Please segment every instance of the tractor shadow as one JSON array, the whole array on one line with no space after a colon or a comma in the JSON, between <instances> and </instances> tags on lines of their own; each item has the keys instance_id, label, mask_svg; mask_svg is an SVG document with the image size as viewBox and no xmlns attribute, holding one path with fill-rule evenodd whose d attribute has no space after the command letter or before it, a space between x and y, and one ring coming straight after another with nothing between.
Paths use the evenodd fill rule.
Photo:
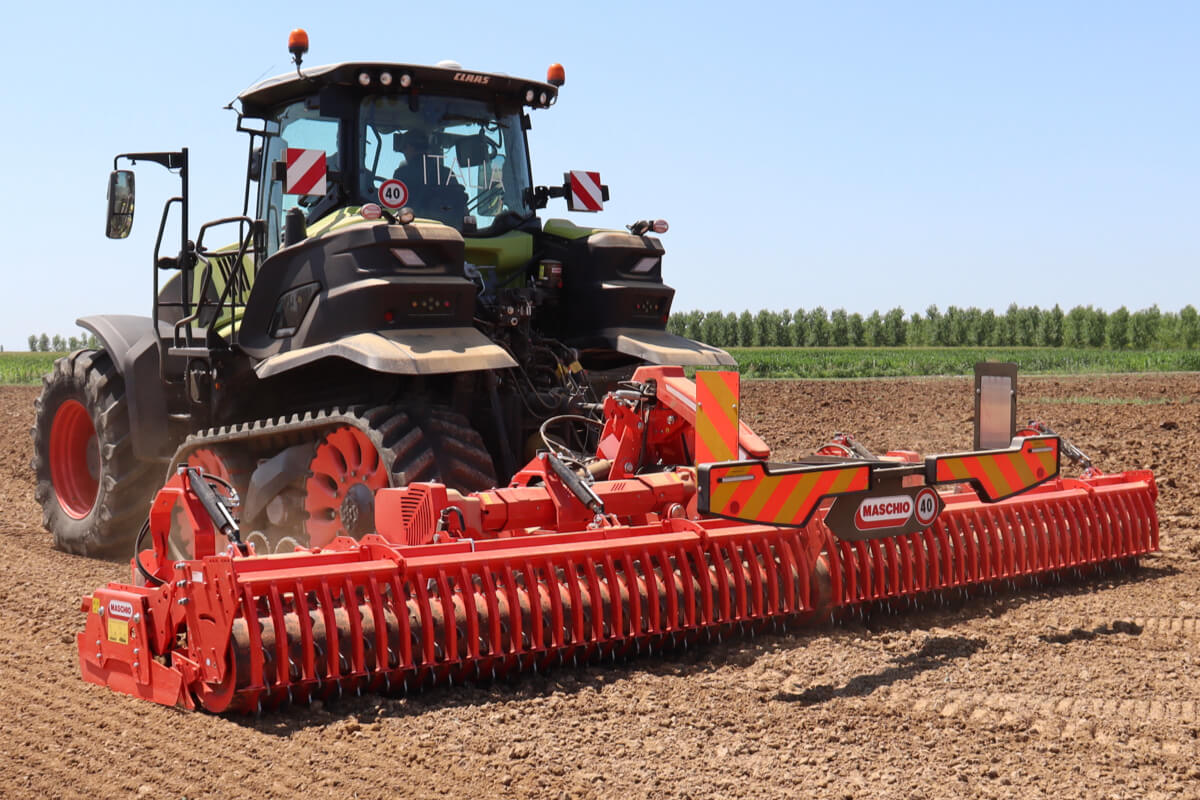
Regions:
<instances>
[{"instance_id":1,"label":"tractor shadow","mask_svg":"<svg viewBox=\"0 0 1200 800\"><path fill-rule=\"evenodd\" d=\"M783 689L774 696L776 700L811 705L836 699L867 696L882 687L913 678L922 673L940 668L954 661L968 658L987 646L987 639L958 636L941 636L928 638L916 652L895 656L893 665L871 674L855 676L839 688L826 684L807 687L802 690Z\"/></svg>"},{"instance_id":2,"label":"tractor shadow","mask_svg":"<svg viewBox=\"0 0 1200 800\"><path fill-rule=\"evenodd\" d=\"M974 619L996 617L1029 603L1091 594L1129 584L1168 579L1180 573L1170 565L1145 563L1136 570L1034 581L1027 579L950 595L924 595L902 605L873 604L846 611L837 619L753 635L729 635L718 641L611 661L559 666L546 673L517 675L484 682L475 681L394 695L366 694L265 711L259 716L227 716L227 721L271 736L288 737L311 728L335 728L339 735L369 736L382 720L418 718L427 714L545 700L554 696L602 692L610 685L647 676L677 678L708 675L730 667L748 668L766 657L805 647L811 638L837 632L867 637L893 630L915 631L941 629ZM765 696L774 700L809 705L868 695L881 688L971 657L986 646L986 639L963 636L929 636L916 651L895 656L891 664L873 673L852 677L844 686L817 685L795 690L786 687ZM1112 633L1136 633L1116 623L1103 629L1055 634L1043 640L1061 643Z\"/></svg>"}]
</instances>

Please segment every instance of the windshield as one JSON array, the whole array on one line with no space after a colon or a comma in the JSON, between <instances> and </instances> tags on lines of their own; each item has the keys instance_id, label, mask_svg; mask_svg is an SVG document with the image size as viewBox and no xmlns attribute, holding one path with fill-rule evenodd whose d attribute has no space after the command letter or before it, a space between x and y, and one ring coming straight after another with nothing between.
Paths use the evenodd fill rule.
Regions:
<instances>
[{"instance_id":1,"label":"windshield","mask_svg":"<svg viewBox=\"0 0 1200 800\"><path fill-rule=\"evenodd\" d=\"M361 166L358 189L361 201L377 202L390 210L409 206L418 218L435 219L462 230L464 217L474 218L477 229L488 229L502 213L514 212L526 217L530 212L525 195L531 181L519 112L500 114L483 101L424 96L415 110L411 108L407 97L367 97L362 101L360 119Z\"/></svg>"}]
</instances>

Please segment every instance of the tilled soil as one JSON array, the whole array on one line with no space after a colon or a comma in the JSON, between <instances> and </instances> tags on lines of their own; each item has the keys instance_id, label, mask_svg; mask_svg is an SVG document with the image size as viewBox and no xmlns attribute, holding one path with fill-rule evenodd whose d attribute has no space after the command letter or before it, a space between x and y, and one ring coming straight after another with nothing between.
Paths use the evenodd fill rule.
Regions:
<instances>
[{"instance_id":1,"label":"tilled soil","mask_svg":"<svg viewBox=\"0 0 1200 800\"><path fill-rule=\"evenodd\" d=\"M622 797L831 797L835 798L1036 797L1200 797L1200 586L1197 463L1200 421L1200 375L1021 378L1019 414L1049 421L1108 470L1149 467L1158 475L1162 549L1133 574L973 599L959 605L738 641L626 664L561 670L499 686L454 688L398 699L370 696L250 718L224 718L160 707L81 682L73 636L81 628L80 597L102 583L127 577L127 566L58 553L41 527L29 470L33 388L0 386L0 795L6 797ZM744 387L743 418L786 459L810 452L836 430L850 431L876 452L896 447L928 453L969 449L972 408L970 379L753 382Z\"/></svg>"}]
</instances>

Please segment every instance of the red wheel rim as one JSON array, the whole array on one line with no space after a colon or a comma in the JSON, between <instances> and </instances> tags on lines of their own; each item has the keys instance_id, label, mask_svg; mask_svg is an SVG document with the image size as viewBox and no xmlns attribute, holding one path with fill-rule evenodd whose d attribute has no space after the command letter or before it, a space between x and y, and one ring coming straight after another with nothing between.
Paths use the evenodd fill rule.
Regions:
<instances>
[{"instance_id":1,"label":"red wheel rim","mask_svg":"<svg viewBox=\"0 0 1200 800\"><path fill-rule=\"evenodd\" d=\"M189 454L187 461L188 466L200 468L206 473L212 475L232 483L232 473L227 463L217 452L208 448L202 448Z\"/></svg>"},{"instance_id":2,"label":"red wheel rim","mask_svg":"<svg viewBox=\"0 0 1200 800\"><path fill-rule=\"evenodd\" d=\"M208 475L212 475L230 484L239 494L240 500L244 489L235 478L232 468L227 460L218 452L209 448L201 448L189 454L187 461L188 466L198 468ZM216 489L221 495L227 494L224 489ZM240 510L240 507L235 507L235 511Z\"/></svg>"},{"instance_id":3,"label":"red wheel rim","mask_svg":"<svg viewBox=\"0 0 1200 800\"><path fill-rule=\"evenodd\" d=\"M323 546L338 536L350 535L355 523L342 517L351 492L362 492L354 487L364 486L373 498L375 491L388 485L387 474L376 449L365 433L355 427L343 426L326 435L317 448L310 466L310 474L305 483L305 508L308 513L306 525L310 546Z\"/></svg>"},{"instance_id":4,"label":"red wheel rim","mask_svg":"<svg viewBox=\"0 0 1200 800\"><path fill-rule=\"evenodd\" d=\"M94 507L99 487L99 452L96 431L87 409L78 400L70 399L60 405L56 412L51 426L49 446L50 475L59 504L70 517L80 519L86 517Z\"/></svg>"},{"instance_id":5,"label":"red wheel rim","mask_svg":"<svg viewBox=\"0 0 1200 800\"><path fill-rule=\"evenodd\" d=\"M233 482L232 472L227 462L218 452L208 448L202 448L189 453L186 462L187 466L201 469L205 473L223 479L238 488ZM173 558L190 559L194 557L194 533L188 525L182 523L182 516L179 524L173 525L170 540L172 548L170 552ZM226 490L219 488L215 490L223 496ZM181 506L177 505L176 512L182 511ZM235 514L240 509L234 507Z\"/></svg>"}]
</instances>

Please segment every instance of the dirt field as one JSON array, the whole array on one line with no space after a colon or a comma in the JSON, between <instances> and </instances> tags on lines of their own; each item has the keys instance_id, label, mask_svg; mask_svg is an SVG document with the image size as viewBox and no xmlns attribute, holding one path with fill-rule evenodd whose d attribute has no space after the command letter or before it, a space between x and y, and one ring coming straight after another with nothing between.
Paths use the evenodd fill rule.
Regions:
<instances>
[{"instance_id":1,"label":"dirt field","mask_svg":"<svg viewBox=\"0 0 1200 800\"><path fill-rule=\"evenodd\" d=\"M73 636L83 626L79 597L105 581L127 577L127 566L72 557L52 549L32 497L29 432L35 388L0 387L0 797L621 797L829 797L833 798L1054 797L1200 797L1200 479L1200 375L1021 380L1020 416L1048 420L1109 471L1143 466L1157 470L1163 547L1134 576L971 600L964 606L730 643L659 660L531 677L509 686L441 690L402 700L372 697L251 718L221 718L153 706L80 681ZM852 431L872 449L907 448L929 453L970 447L971 389L968 378L839 382L758 382L745 387L744 418L786 458L808 452L836 430Z\"/></svg>"}]
</instances>

